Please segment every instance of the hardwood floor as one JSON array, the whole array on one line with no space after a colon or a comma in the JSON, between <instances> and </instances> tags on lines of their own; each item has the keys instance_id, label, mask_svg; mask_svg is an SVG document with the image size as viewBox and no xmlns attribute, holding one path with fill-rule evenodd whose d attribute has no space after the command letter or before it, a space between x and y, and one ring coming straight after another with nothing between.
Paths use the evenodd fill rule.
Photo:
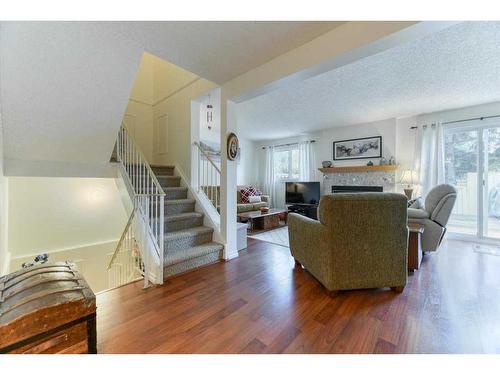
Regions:
<instances>
[{"instance_id":1,"label":"hardwood floor","mask_svg":"<svg viewBox=\"0 0 500 375\"><path fill-rule=\"evenodd\" d=\"M215 264L169 279L164 286L143 290L140 282L100 294L97 298L98 353L485 353L500 353L500 257L473 252L473 244L448 240L439 251L425 256L420 269L409 277L407 286L401 295L386 289L341 292L336 298L330 298L320 284L305 270L296 268L287 248L255 240L249 239L247 250L241 252L239 257L230 261Z\"/></svg>"}]
</instances>

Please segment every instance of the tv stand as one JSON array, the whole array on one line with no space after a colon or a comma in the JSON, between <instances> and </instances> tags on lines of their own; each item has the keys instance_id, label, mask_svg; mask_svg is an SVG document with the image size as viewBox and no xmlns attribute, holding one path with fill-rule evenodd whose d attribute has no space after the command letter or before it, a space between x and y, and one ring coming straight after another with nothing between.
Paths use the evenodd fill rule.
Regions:
<instances>
[{"instance_id":1,"label":"tv stand","mask_svg":"<svg viewBox=\"0 0 500 375\"><path fill-rule=\"evenodd\" d=\"M296 213L307 217L312 219L317 220L317 212L318 204L296 204L288 206L288 213Z\"/></svg>"}]
</instances>

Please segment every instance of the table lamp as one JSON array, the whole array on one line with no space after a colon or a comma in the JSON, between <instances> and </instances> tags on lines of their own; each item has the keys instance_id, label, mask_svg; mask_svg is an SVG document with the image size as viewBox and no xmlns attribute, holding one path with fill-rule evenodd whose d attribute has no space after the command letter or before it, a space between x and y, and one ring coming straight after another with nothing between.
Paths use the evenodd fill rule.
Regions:
<instances>
[{"instance_id":1,"label":"table lamp","mask_svg":"<svg viewBox=\"0 0 500 375\"><path fill-rule=\"evenodd\" d=\"M416 171L408 169L404 170L401 176L400 183L402 185L403 185L407 186L403 188L404 192L408 199L409 201L412 197L413 191L413 186L417 181L417 176Z\"/></svg>"}]
</instances>

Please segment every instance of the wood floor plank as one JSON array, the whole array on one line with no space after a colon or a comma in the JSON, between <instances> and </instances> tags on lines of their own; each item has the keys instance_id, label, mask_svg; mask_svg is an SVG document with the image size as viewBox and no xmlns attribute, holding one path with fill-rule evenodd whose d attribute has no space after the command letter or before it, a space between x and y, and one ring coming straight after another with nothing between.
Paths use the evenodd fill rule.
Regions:
<instances>
[{"instance_id":1,"label":"wood floor plank","mask_svg":"<svg viewBox=\"0 0 500 375\"><path fill-rule=\"evenodd\" d=\"M471 243L447 240L438 252L426 255L419 270L409 276L407 286L402 294L394 293L388 289L343 291L332 299L317 280L305 270L296 268L287 248L255 240L249 238L247 250L241 251L239 257L227 262L221 262L171 278L162 286L143 289L141 281L97 295L98 352L103 353L500 353L500 347L500 273L500 257L474 252Z\"/></svg>"},{"instance_id":2,"label":"wood floor plank","mask_svg":"<svg viewBox=\"0 0 500 375\"><path fill-rule=\"evenodd\" d=\"M244 347L239 353L242 354L259 354L264 353L266 349L266 345L262 343L262 342L255 338L251 341L251 342Z\"/></svg>"}]
</instances>

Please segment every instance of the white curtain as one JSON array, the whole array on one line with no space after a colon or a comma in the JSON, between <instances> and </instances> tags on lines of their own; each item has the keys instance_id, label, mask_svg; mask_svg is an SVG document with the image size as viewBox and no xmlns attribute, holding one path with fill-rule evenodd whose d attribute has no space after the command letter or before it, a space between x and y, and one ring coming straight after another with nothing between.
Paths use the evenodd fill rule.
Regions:
<instances>
[{"instance_id":1,"label":"white curtain","mask_svg":"<svg viewBox=\"0 0 500 375\"><path fill-rule=\"evenodd\" d=\"M434 123L436 124L424 125L418 128L417 134L415 168L419 176L420 191L419 195L424 196L435 186L445 182L444 144L443 127L441 123Z\"/></svg>"},{"instance_id":2,"label":"white curtain","mask_svg":"<svg viewBox=\"0 0 500 375\"><path fill-rule=\"evenodd\" d=\"M269 146L266 149L265 178L264 183L264 193L271 197L271 207L276 208L285 208L285 181L275 177L274 164L274 155L276 151L283 150L283 147ZM316 176L315 171L315 162L313 149L311 142L307 141L308 142L300 142L298 146L299 152L299 177L300 181L314 181Z\"/></svg>"},{"instance_id":3,"label":"white curtain","mask_svg":"<svg viewBox=\"0 0 500 375\"><path fill-rule=\"evenodd\" d=\"M264 194L269 195L271 199L271 207L275 207L275 196L274 192L275 188L274 167L274 146L268 146L266 149L265 175L264 184Z\"/></svg>"},{"instance_id":4,"label":"white curtain","mask_svg":"<svg viewBox=\"0 0 500 375\"><path fill-rule=\"evenodd\" d=\"M285 208L285 182L275 178L274 163L274 154L276 150L276 146L267 146L266 149L265 179L264 184L264 193L270 196L270 204L272 208Z\"/></svg>"},{"instance_id":5,"label":"white curtain","mask_svg":"<svg viewBox=\"0 0 500 375\"><path fill-rule=\"evenodd\" d=\"M313 181L316 179L315 158L314 159L313 145L309 140L304 142L299 142L299 161L300 165L299 174L300 175L299 179L304 182Z\"/></svg>"}]
</instances>

